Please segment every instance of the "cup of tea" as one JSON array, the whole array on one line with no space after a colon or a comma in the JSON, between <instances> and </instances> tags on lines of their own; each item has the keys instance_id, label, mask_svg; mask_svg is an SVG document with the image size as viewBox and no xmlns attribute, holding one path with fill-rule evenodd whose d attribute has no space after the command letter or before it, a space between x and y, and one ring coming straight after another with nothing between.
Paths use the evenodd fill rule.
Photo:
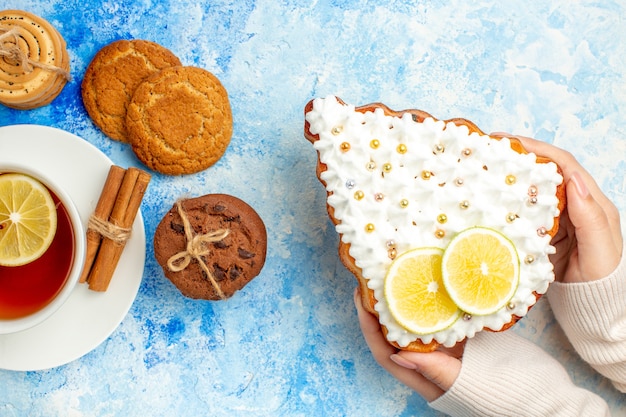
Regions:
<instances>
[{"instance_id":1,"label":"cup of tea","mask_svg":"<svg viewBox=\"0 0 626 417\"><path fill-rule=\"evenodd\" d=\"M85 260L86 242L86 233L79 213L70 196L63 187L43 172L23 164L1 163L0 168L0 175L17 174L27 175L44 185L52 198L56 212L56 229L52 241L42 255L35 259L19 265L0 265L0 334L14 333L34 327L49 318L66 302L75 288L81 274ZM1 222L0 227L4 227Z\"/></svg>"}]
</instances>

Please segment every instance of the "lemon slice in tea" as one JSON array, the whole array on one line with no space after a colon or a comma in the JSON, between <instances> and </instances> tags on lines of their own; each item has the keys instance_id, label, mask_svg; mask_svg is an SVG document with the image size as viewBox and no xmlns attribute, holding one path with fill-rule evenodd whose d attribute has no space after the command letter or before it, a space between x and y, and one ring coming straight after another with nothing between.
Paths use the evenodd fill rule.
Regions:
<instances>
[{"instance_id":1,"label":"lemon slice in tea","mask_svg":"<svg viewBox=\"0 0 626 417\"><path fill-rule=\"evenodd\" d=\"M402 327L413 333L422 335L429 334L448 328L459 318L460 312L445 290L442 282L441 265L443 250L436 248L417 248L403 253L394 260L387 273L384 285L384 294L391 314Z\"/></svg>"},{"instance_id":2,"label":"lemon slice in tea","mask_svg":"<svg viewBox=\"0 0 626 417\"><path fill-rule=\"evenodd\" d=\"M501 233L492 229L481 227L472 227L461 232L455 236L445 250L442 261L442 273L444 286L454 301L464 312L476 315L485 315L493 313L503 307L512 297L518 287L520 266L518 254L513 243Z\"/></svg>"},{"instance_id":3,"label":"lemon slice in tea","mask_svg":"<svg viewBox=\"0 0 626 417\"><path fill-rule=\"evenodd\" d=\"M26 264L35 260L42 256L51 244L56 233L57 221L56 207L50 193L45 186L35 179L27 175L14 173L0 174L0 265L7 266L17 266Z\"/></svg>"}]
</instances>

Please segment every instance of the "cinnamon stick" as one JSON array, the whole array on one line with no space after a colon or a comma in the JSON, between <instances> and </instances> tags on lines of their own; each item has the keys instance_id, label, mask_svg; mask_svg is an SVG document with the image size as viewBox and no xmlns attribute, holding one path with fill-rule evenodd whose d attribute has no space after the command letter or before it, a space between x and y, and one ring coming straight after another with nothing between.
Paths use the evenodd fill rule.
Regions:
<instances>
[{"instance_id":1,"label":"cinnamon stick","mask_svg":"<svg viewBox=\"0 0 626 417\"><path fill-rule=\"evenodd\" d=\"M125 173L122 183L109 219L109 222L113 225L125 229L130 229L139 210L143 196L146 190L151 177L147 172L131 167ZM117 241L107 238L103 238L100 248L88 278L89 288L95 291L106 291L124 249L126 241Z\"/></svg>"},{"instance_id":2,"label":"cinnamon stick","mask_svg":"<svg viewBox=\"0 0 626 417\"><path fill-rule=\"evenodd\" d=\"M94 212L93 216L103 221L108 221L112 210L125 173L124 169L113 164L110 168L101 193ZM86 282L102 240L102 235L97 231L92 228L88 228L86 235L86 256L82 273L78 281L82 283Z\"/></svg>"}]
</instances>

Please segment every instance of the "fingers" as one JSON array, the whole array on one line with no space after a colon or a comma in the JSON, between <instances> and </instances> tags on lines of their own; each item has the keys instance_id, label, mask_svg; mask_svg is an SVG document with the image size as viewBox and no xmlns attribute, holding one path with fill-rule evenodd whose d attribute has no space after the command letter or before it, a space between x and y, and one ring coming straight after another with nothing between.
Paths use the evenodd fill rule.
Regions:
<instances>
[{"instance_id":1,"label":"fingers","mask_svg":"<svg viewBox=\"0 0 626 417\"><path fill-rule=\"evenodd\" d=\"M359 288L356 288L354 294L354 300L358 316L361 329L367 341L374 341L382 337L384 337L378 321L376 317L366 311L362 304ZM385 342L385 344L380 347L388 347L389 353L395 352L395 350L392 346Z\"/></svg>"},{"instance_id":2,"label":"fingers","mask_svg":"<svg viewBox=\"0 0 626 417\"><path fill-rule=\"evenodd\" d=\"M395 378L417 392L429 402L435 400L444 393L444 389L417 371L417 365L404 366L400 363L393 360L402 361L396 357L397 350L386 341L377 318L365 310L362 305L360 294L357 287L354 294L354 300L357 311L360 326L367 344L375 360ZM436 380L444 382L449 388L448 382L455 379L458 374L455 367L451 367L451 372L456 372L453 379L451 376L437 376ZM430 375L434 377L434 370L427 366ZM442 369L442 372L447 372L447 369ZM457 361L460 369L460 361Z\"/></svg>"},{"instance_id":3,"label":"fingers","mask_svg":"<svg viewBox=\"0 0 626 417\"><path fill-rule=\"evenodd\" d=\"M573 273L565 277L565 282L576 282L596 280L609 275L617 266L621 258L621 242L619 248L613 240L613 231L610 220L602 206L596 201L590 192L583 178L578 172L574 172L566 185L569 218L575 229L575 234L577 242L577 258L578 268L573 270Z\"/></svg>"},{"instance_id":4,"label":"fingers","mask_svg":"<svg viewBox=\"0 0 626 417\"><path fill-rule=\"evenodd\" d=\"M427 353L401 351L390 357L396 363L408 369L412 369L420 373L427 379L445 391L451 388L459 374L461 369L461 361L443 352L438 351Z\"/></svg>"}]
</instances>

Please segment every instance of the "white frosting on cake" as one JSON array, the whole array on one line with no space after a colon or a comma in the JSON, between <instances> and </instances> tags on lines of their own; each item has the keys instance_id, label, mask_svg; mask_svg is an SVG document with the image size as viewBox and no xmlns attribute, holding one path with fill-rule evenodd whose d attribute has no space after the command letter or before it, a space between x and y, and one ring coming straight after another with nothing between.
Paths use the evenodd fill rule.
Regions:
<instances>
[{"instance_id":1,"label":"white frosting on cake","mask_svg":"<svg viewBox=\"0 0 626 417\"><path fill-rule=\"evenodd\" d=\"M485 328L499 330L512 319L512 315L523 316L536 301L535 292L543 295L554 278L553 267L547 256L555 252L545 231L552 229L555 217L559 215L556 187L563 181L554 163L537 163L534 153L521 154L511 149L509 139L494 140L485 135L470 133L467 127L428 118L419 123L407 112L400 118L385 115L382 109L364 113L356 111L354 106L341 103L333 96L313 100L313 109L305 115L311 133L320 137L313 143L327 169L320 174L329 192L328 203L334 210L334 216L338 222L336 228L343 242L350 244L350 252L378 301L375 306L380 321L388 330L387 338L403 347L418 339L429 344L433 339L446 346L451 346ZM494 314L483 316L463 316L448 329L427 335L416 335L403 328L390 314L383 292L385 275L392 261L389 251L393 248L399 254L416 247L445 247L457 233L474 226L483 226L498 230L514 243L520 258L520 283L511 301Z\"/></svg>"}]
</instances>

